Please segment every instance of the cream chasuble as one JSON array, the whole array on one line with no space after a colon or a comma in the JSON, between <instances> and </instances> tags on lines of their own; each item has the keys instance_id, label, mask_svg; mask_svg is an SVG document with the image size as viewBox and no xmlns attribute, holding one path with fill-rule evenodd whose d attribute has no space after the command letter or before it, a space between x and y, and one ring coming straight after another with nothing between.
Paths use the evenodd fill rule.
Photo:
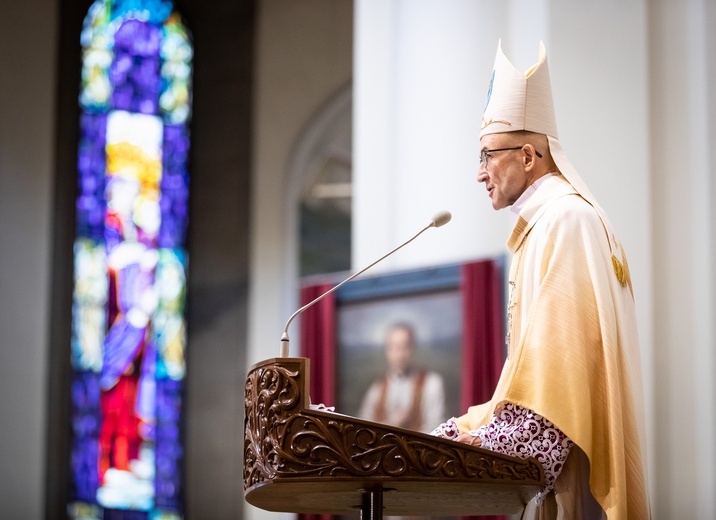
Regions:
<instances>
[{"instance_id":1,"label":"cream chasuble","mask_svg":"<svg viewBox=\"0 0 716 520\"><path fill-rule=\"evenodd\" d=\"M488 423L499 403L510 402L532 410L555 424L580 449L570 452L565 469L556 482L557 504L569 511L570 494L580 495L575 471L567 471L567 466L586 454L590 464L589 487L610 520L633 520L649 518L645 479L642 386L634 301L626 258L611 230L610 223L561 176L552 176L544 181L522 209L508 243L509 250L514 253L510 273L510 295L508 305L508 356L491 402L472 407L456 421L461 432L474 430ZM570 518L580 518L578 511L564 512L560 516Z\"/></svg>"}]
</instances>

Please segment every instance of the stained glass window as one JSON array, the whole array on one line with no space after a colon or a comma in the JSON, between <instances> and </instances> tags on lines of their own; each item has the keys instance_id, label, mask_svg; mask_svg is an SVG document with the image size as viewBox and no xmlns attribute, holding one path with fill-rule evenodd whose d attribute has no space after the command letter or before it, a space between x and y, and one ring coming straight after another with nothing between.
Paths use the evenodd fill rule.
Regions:
<instances>
[{"instance_id":1,"label":"stained glass window","mask_svg":"<svg viewBox=\"0 0 716 520\"><path fill-rule=\"evenodd\" d=\"M80 141L78 147L78 184L74 271L71 403L71 485L68 515L76 519L124 518L183 519L182 433L181 422L186 342L185 309L187 265L186 239L189 177L187 171L191 101L192 44L188 31L169 0L97 0L88 10L81 35L82 57Z\"/></svg>"}]
</instances>

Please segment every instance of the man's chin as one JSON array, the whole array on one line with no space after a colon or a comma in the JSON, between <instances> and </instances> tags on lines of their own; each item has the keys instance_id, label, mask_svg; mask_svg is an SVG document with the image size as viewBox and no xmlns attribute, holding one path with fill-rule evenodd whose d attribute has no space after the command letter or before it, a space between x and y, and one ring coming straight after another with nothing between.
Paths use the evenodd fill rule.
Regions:
<instances>
[{"instance_id":1,"label":"man's chin","mask_svg":"<svg viewBox=\"0 0 716 520\"><path fill-rule=\"evenodd\" d=\"M492 194L492 191L489 195L491 204L494 210L498 210L502 209L506 206L505 205L504 201L500 200L501 199L495 197L493 192Z\"/></svg>"}]
</instances>

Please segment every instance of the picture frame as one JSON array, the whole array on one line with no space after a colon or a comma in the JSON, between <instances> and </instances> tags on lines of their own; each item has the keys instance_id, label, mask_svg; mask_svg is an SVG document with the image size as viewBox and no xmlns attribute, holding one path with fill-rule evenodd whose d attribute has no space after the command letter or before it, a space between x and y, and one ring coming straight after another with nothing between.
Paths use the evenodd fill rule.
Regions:
<instances>
[{"instance_id":1,"label":"picture frame","mask_svg":"<svg viewBox=\"0 0 716 520\"><path fill-rule=\"evenodd\" d=\"M427 388L440 387L423 396L424 400L442 401L424 403L425 413L435 423L421 421L423 431L428 431L447 419L460 413L460 377L463 345L462 302L459 264L426 269L378 275L354 281L338 291L336 302L336 408L347 415L375 419L368 394L373 386L373 394L385 378L388 365L386 358L386 338L396 326L412 330L414 338L413 372L421 371L431 375L433 385L422 385ZM385 422L399 424L399 421L386 417Z\"/></svg>"}]
</instances>

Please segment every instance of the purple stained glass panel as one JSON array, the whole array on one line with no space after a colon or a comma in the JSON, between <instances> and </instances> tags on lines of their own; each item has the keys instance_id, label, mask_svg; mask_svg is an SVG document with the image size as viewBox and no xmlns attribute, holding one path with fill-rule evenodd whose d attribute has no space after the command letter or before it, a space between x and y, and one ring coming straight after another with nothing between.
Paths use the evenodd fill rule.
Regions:
<instances>
[{"instance_id":1,"label":"purple stained glass panel","mask_svg":"<svg viewBox=\"0 0 716 520\"><path fill-rule=\"evenodd\" d=\"M155 494L156 507L177 511L181 508L181 500L183 495L181 485L181 462L183 453L180 428L183 386L181 381L165 378L157 381L156 467Z\"/></svg>"},{"instance_id":2,"label":"purple stained glass panel","mask_svg":"<svg viewBox=\"0 0 716 520\"><path fill-rule=\"evenodd\" d=\"M160 52L161 34L161 29L153 24L131 19L124 22L115 34L114 60L110 69L110 81L113 86L112 103L115 109L136 112L146 114L156 114L158 110L159 95L162 83L160 74L161 66Z\"/></svg>"},{"instance_id":3,"label":"purple stained glass panel","mask_svg":"<svg viewBox=\"0 0 716 520\"><path fill-rule=\"evenodd\" d=\"M104 200L105 178L105 152L106 114L84 113L82 117L80 126L81 130L80 141L78 149L78 195L76 203L77 213L77 236L99 240L104 234L104 217L106 205Z\"/></svg>"},{"instance_id":4,"label":"purple stained glass panel","mask_svg":"<svg viewBox=\"0 0 716 520\"><path fill-rule=\"evenodd\" d=\"M73 405L71 421L73 436L71 448L71 470L73 477L74 488L72 494L74 501L94 502L98 486L98 461L100 417L99 404L99 375L90 371L76 371L72 378L71 394Z\"/></svg>"},{"instance_id":5,"label":"purple stained glass panel","mask_svg":"<svg viewBox=\"0 0 716 520\"><path fill-rule=\"evenodd\" d=\"M188 204L188 175L186 169L189 147L189 138L187 129L185 125L164 126L163 170L161 190L162 194L160 202L162 220L159 235L159 246L166 248L183 247L186 233Z\"/></svg>"}]
</instances>

